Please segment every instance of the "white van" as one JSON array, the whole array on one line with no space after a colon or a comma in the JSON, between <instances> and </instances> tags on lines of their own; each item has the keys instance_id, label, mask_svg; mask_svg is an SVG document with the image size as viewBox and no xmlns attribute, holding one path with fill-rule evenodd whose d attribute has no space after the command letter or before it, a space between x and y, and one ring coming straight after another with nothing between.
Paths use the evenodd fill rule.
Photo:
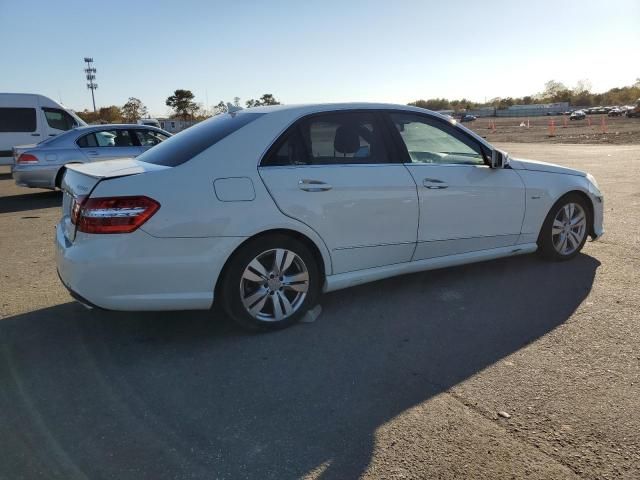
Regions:
<instances>
[{"instance_id":1,"label":"white van","mask_svg":"<svg viewBox=\"0 0 640 480\"><path fill-rule=\"evenodd\" d=\"M73 128L86 125L77 115L56 102L42 95L34 94L0 93L0 165L13 164L12 150L13 146L38 143L46 139Z\"/></svg>"}]
</instances>

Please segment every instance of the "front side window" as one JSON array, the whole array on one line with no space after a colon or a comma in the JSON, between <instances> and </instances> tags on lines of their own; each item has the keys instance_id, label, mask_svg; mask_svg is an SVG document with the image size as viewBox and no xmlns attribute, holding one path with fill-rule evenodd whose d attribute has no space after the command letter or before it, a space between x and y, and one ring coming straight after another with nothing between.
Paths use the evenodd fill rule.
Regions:
<instances>
[{"instance_id":1,"label":"front side window","mask_svg":"<svg viewBox=\"0 0 640 480\"><path fill-rule=\"evenodd\" d=\"M66 131L76 127L77 125L75 121L72 116L65 111L60 109L50 108L42 108L45 115L46 120L49 126L54 129Z\"/></svg>"},{"instance_id":2,"label":"front side window","mask_svg":"<svg viewBox=\"0 0 640 480\"><path fill-rule=\"evenodd\" d=\"M137 129L135 133L139 143L141 146L146 147L154 146L169 138L169 137L159 132L153 130L149 130Z\"/></svg>"},{"instance_id":3,"label":"front side window","mask_svg":"<svg viewBox=\"0 0 640 480\"><path fill-rule=\"evenodd\" d=\"M36 121L36 110L33 108L0 108L0 132L32 132L36 131L37 124Z\"/></svg>"},{"instance_id":4,"label":"front side window","mask_svg":"<svg viewBox=\"0 0 640 480\"><path fill-rule=\"evenodd\" d=\"M286 137L262 164L263 166L357 164L389 163L390 159L386 146L380 123L373 112L345 112L319 115L304 119L295 126L289 130Z\"/></svg>"},{"instance_id":5,"label":"front side window","mask_svg":"<svg viewBox=\"0 0 640 480\"><path fill-rule=\"evenodd\" d=\"M442 164L484 165L484 159L481 148L471 139L464 138L462 134L458 134L454 131L455 127L448 128L441 125L437 120L433 120L417 115L398 113L393 113L389 115L393 123L406 147L411 163Z\"/></svg>"}]
</instances>

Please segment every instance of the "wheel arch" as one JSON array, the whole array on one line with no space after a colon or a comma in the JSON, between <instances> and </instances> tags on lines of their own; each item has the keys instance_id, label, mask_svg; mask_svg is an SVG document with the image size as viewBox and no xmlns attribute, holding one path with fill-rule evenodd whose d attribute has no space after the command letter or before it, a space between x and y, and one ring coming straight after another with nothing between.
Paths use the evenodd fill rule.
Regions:
<instances>
[{"instance_id":1,"label":"wheel arch","mask_svg":"<svg viewBox=\"0 0 640 480\"><path fill-rule=\"evenodd\" d=\"M588 226L588 234L593 237L595 235L594 228L594 205L592 200L590 196L584 191L580 189L573 189L566 192L559 196L549 209L545 217L545 221L548 216L556 207L560 202L564 200L567 196L572 195L576 195L580 197L584 200L587 207L589 211L590 219ZM540 228L538 235L538 242L544 226L544 221Z\"/></svg>"},{"instance_id":2,"label":"wheel arch","mask_svg":"<svg viewBox=\"0 0 640 480\"><path fill-rule=\"evenodd\" d=\"M274 229L265 230L248 237L235 247L235 248L227 258L217 278L214 293L214 298L219 296L222 280L225 276L227 268L231 260L238 250L245 246L248 242L253 241L258 238L264 237L276 234L287 235L299 241L309 248L316 260L321 273L321 284L324 284L327 273L331 271L331 264L329 256L323 254L323 249L313 240L307 235L297 230L286 228L272 228Z\"/></svg>"}]
</instances>

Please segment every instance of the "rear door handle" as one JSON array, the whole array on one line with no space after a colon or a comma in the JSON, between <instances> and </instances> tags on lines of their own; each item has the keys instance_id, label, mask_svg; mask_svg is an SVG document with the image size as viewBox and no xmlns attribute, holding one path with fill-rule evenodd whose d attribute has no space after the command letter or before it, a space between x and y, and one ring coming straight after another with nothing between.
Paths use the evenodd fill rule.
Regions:
<instances>
[{"instance_id":1,"label":"rear door handle","mask_svg":"<svg viewBox=\"0 0 640 480\"><path fill-rule=\"evenodd\" d=\"M91 156L97 156L100 154L96 151L88 151L87 154Z\"/></svg>"},{"instance_id":2,"label":"rear door handle","mask_svg":"<svg viewBox=\"0 0 640 480\"><path fill-rule=\"evenodd\" d=\"M314 192L327 191L332 189L331 185L324 182L317 180L307 179L299 180L298 185L301 190L309 192Z\"/></svg>"},{"instance_id":3,"label":"rear door handle","mask_svg":"<svg viewBox=\"0 0 640 480\"><path fill-rule=\"evenodd\" d=\"M448 185L441 180L432 178L425 178L423 181L423 186L429 189L444 189L448 188Z\"/></svg>"},{"instance_id":4,"label":"rear door handle","mask_svg":"<svg viewBox=\"0 0 640 480\"><path fill-rule=\"evenodd\" d=\"M31 136L40 136L40 134L38 133L32 133Z\"/></svg>"}]
</instances>

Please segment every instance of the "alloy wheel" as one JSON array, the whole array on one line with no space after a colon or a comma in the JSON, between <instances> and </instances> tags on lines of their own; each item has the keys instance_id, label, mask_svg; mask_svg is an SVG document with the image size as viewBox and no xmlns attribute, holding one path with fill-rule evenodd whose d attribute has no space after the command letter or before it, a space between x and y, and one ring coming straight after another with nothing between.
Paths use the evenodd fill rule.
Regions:
<instances>
[{"instance_id":1,"label":"alloy wheel","mask_svg":"<svg viewBox=\"0 0 640 480\"><path fill-rule=\"evenodd\" d=\"M243 273L240 282L240 294L242 303L249 314L256 319L263 321L280 321L294 314L300 307L304 301L309 290L309 275L307 267L301 257L291 250L279 248L265 251L258 255L248 264Z\"/></svg>"},{"instance_id":2,"label":"alloy wheel","mask_svg":"<svg viewBox=\"0 0 640 480\"><path fill-rule=\"evenodd\" d=\"M551 230L552 242L555 249L560 255L570 255L576 251L581 245L585 237L586 233L587 218L583 207L577 203L567 203L559 210L554 219Z\"/></svg>"}]
</instances>

